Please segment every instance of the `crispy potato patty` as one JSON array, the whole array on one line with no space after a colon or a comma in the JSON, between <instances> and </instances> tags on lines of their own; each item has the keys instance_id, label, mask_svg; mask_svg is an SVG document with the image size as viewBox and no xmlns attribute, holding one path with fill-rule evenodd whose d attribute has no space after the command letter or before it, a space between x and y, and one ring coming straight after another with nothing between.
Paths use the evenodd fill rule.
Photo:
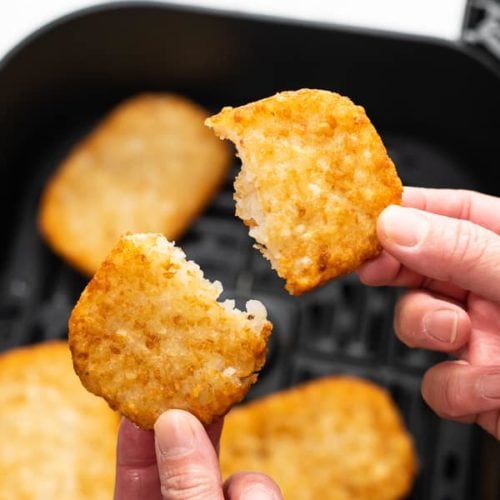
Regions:
<instances>
[{"instance_id":1,"label":"crispy potato patty","mask_svg":"<svg viewBox=\"0 0 500 500\"><path fill-rule=\"evenodd\" d=\"M281 277L286 279L286 289L293 294L299 294L312 289L335 277L354 271L362 262L377 255L381 249L376 234L376 220L381 211L389 204L401 204L402 184L381 140L362 107L355 105L347 98L325 90L304 89L279 93L274 96L236 108L227 107L204 122L221 138L228 138L235 144L242 162L242 169L235 182L236 213L250 228L250 234Z\"/></svg>"},{"instance_id":2,"label":"crispy potato patty","mask_svg":"<svg viewBox=\"0 0 500 500\"><path fill-rule=\"evenodd\" d=\"M307 383L287 391L278 393L235 409L226 416L221 445L221 465L225 477L240 470L253 470L266 473L276 480L287 500L395 500L403 497L410 491L416 471L416 457L412 439L405 429L396 407L383 389L369 382L349 377L329 377Z\"/></svg>"},{"instance_id":3,"label":"crispy potato patty","mask_svg":"<svg viewBox=\"0 0 500 500\"><path fill-rule=\"evenodd\" d=\"M161 232L170 240L178 239L188 227L191 221L205 206L225 177L229 163L229 151L202 125L207 113L199 106L183 97L167 94L143 94L127 100L111 112L88 137L78 144L61 165L46 187L40 207L39 224L42 233L53 248L80 270L89 275L93 274L120 236L128 232Z\"/></svg>"},{"instance_id":4,"label":"crispy potato patty","mask_svg":"<svg viewBox=\"0 0 500 500\"><path fill-rule=\"evenodd\" d=\"M13 350L0 355L0 500L24 499L29 500L63 499L82 500L107 500L112 497L115 473L115 449L119 418L104 402L86 391L73 371L70 352L66 342L47 342L29 347Z\"/></svg>"},{"instance_id":5,"label":"crispy potato patty","mask_svg":"<svg viewBox=\"0 0 500 500\"><path fill-rule=\"evenodd\" d=\"M247 313L234 309L234 301L216 302L223 288L218 282L211 283L203 278L203 273L195 263L186 260L183 252L159 234L126 235L119 241L82 294L72 313L69 324L69 335L75 370L88 390L105 398L108 404L142 428L150 429L159 415L167 409L177 408L189 411L207 424L217 417L225 414L232 405L241 400L257 377L257 373L265 361L266 343L272 327L266 319L266 310L259 301L247 301Z\"/></svg>"}]
</instances>

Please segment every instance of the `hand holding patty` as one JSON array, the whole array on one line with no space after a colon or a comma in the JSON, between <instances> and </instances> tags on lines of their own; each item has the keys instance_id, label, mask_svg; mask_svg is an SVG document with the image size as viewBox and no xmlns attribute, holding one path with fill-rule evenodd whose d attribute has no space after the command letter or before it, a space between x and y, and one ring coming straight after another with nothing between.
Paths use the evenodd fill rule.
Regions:
<instances>
[{"instance_id":1,"label":"hand holding patty","mask_svg":"<svg viewBox=\"0 0 500 500\"><path fill-rule=\"evenodd\" d=\"M395 317L395 329L399 338L409 346L451 353L459 359L441 363L431 368L425 375L422 387L423 397L440 416L466 422L476 422L500 440L500 217L500 199L469 191L405 188L402 207L392 206L382 212L377 225L378 238L385 249L380 256L360 267L359 274L362 281L370 285L404 286L411 289L398 302Z\"/></svg>"},{"instance_id":2,"label":"hand holding patty","mask_svg":"<svg viewBox=\"0 0 500 500\"><path fill-rule=\"evenodd\" d=\"M147 431L137 428L127 420L123 420L119 433L117 455L117 469L115 493L115 500L162 499L195 499L264 500L278 500L282 498L278 486L269 478L262 474L251 472L238 473L232 476L223 484L217 456L222 425L222 419L205 428L194 416L181 410L169 410L161 415L156 422L154 431Z\"/></svg>"}]
</instances>

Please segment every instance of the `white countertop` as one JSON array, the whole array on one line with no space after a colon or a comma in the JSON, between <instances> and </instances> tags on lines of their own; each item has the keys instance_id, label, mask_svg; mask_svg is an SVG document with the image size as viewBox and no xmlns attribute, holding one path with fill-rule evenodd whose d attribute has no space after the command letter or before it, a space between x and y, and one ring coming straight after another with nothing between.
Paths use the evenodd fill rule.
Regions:
<instances>
[{"instance_id":1,"label":"white countertop","mask_svg":"<svg viewBox=\"0 0 500 500\"><path fill-rule=\"evenodd\" d=\"M436 37L450 40L454 40L460 37L465 8L466 0L176 0L168 3L204 6L238 12L255 12L260 14L285 17L360 27L364 27ZM0 0L0 57L37 28L63 15L78 9L104 3L112 3L96 0Z\"/></svg>"}]
</instances>

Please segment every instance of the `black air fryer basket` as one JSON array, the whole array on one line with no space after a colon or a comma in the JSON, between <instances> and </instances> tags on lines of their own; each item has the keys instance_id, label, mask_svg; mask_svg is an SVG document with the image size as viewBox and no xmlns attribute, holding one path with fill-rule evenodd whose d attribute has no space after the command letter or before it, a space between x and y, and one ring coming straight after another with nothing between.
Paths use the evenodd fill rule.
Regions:
<instances>
[{"instance_id":1,"label":"black air fryer basket","mask_svg":"<svg viewBox=\"0 0 500 500\"><path fill-rule=\"evenodd\" d=\"M135 92L160 90L183 93L216 112L222 105L237 105L284 90L304 87L332 89L363 105L384 140L405 184L422 186L468 188L500 195L500 63L481 51L465 44L277 20L256 18L150 4L117 4L76 13L39 31L10 53L0 66L0 214L3 242L0 248L0 350L66 336L68 315L87 280L51 252L37 232L36 217L41 188L70 148L116 103ZM207 277L223 282L227 296L242 302L251 297L264 301L274 326L268 362L249 396L254 398L308 379L338 372L370 378L389 389L416 441L421 468L411 498L429 500L498 499L500 462L498 445L478 428L440 420L423 403L419 390L422 373L442 356L404 347L393 335L392 318L397 290L362 286L355 276L347 276L299 298L291 297L252 243L243 224L234 215L232 180L240 167L236 161L225 186L179 244L205 270Z\"/></svg>"}]
</instances>

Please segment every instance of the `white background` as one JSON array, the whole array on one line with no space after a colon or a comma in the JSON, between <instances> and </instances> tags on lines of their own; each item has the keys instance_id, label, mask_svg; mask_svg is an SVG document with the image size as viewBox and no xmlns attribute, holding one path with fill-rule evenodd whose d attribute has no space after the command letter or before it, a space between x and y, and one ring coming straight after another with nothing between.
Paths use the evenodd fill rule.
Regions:
<instances>
[{"instance_id":1,"label":"white background","mask_svg":"<svg viewBox=\"0 0 500 500\"><path fill-rule=\"evenodd\" d=\"M450 39L459 39L466 0L176 0L171 3L207 6L236 11L255 12L270 15L275 15L355 26L383 29ZM0 57L22 39L35 29L56 18L80 8L102 3L98 0L0 0Z\"/></svg>"}]
</instances>

